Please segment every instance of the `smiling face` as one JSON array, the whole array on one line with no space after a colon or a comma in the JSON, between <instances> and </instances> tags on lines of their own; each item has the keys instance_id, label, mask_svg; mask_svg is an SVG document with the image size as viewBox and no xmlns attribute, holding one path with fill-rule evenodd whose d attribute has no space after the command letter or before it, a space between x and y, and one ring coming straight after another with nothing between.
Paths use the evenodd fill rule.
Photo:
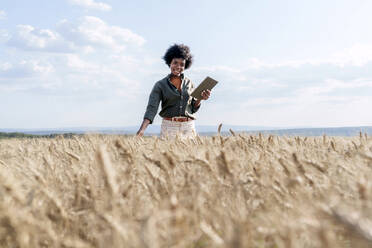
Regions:
<instances>
[{"instance_id":1,"label":"smiling face","mask_svg":"<svg viewBox=\"0 0 372 248\"><path fill-rule=\"evenodd\" d=\"M183 72L185 68L185 63L186 63L185 59L179 58L173 58L170 64L171 75L175 76L179 77Z\"/></svg>"}]
</instances>

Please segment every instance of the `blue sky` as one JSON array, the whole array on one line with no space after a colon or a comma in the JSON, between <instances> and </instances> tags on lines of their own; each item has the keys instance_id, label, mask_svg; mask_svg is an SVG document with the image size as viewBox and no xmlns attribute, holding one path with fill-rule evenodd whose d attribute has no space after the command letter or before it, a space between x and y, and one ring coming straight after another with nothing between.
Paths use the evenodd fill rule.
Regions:
<instances>
[{"instance_id":1,"label":"blue sky","mask_svg":"<svg viewBox=\"0 0 372 248\"><path fill-rule=\"evenodd\" d=\"M372 35L370 31L372 2L368 0L288 1L261 0L247 1L138 1L98 0L62 0L56 1L34 0L2 1L0 10L0 128L52 128L85 126L100 127L140 125L151 89L154 83L165 76L169 70L161 59L166 49L175 42L189 45L195 58L194 65L185 73L196 85L208 75L220 82L198 113L197 125L211 125L226 124L285 127L304 126L310 127L372 125L371 107L372 103ZM161 120L157 115L154 123L159 124Z\"/></svg>"}]
</instances>

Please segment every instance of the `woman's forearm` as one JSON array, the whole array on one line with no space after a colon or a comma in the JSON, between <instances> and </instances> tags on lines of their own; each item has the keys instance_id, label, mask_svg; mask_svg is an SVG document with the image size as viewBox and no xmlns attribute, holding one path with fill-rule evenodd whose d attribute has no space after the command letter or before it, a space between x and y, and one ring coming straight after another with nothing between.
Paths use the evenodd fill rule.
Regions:
<instances>
[{"instance_id":1,"label":"woman's forearm","mask_svg":"<svg viewBox=\"0 0 372 248\"><path fill-rule=\"evenodd\" d=\"M141 136L145 133L144 132L149 124L150 124L150 120L149 120L145 118L144 119L139 130L138 129L137 135Z\"/></svg>"},{"instance_id":2,"label":"woman's forearm","mask_svg":"<svg viewBox=\"0 0 372 248\"><path fill-rule=\"evenodd\" d=\"M195 107L199 107L201 103L201 100L200 99L195 102Z\"/></svg>"}]
</instances>

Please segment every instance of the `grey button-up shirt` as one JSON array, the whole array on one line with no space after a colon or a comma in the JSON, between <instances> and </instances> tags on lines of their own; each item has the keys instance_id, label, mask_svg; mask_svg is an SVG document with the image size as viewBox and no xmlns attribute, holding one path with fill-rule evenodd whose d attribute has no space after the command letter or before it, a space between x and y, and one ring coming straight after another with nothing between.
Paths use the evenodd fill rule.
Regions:
<instances>
[{"instance_id":1,"label":"grey button-up shirt","mask_svg":"<svg viewBox=\"0 0 372 248\"><path fill-rule=\"evenodd\" d=\"M150 120L151 124L158 110L159 105L160 101L162 102L161 106L161 110L159 114L162 117L171 117L182 116L189 117L195 120L195 114L200 107L200 105L197 107L195 106L196 100L195 98L190 96L190 95L194 89L194 86L190 79L181 74L181 92L171 83L170 78L171 74L170 74L164 78L156 83L155 84L150 94L148 103L144 118Z\"/></svg>"}]
</instances>

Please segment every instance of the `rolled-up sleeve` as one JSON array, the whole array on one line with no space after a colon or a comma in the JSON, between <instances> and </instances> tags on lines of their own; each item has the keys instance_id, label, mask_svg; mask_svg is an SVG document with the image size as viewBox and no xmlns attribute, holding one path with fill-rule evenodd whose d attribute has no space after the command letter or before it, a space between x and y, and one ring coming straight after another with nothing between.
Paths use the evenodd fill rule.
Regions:
<instances>
[{"instance_id":1,"label":"rolled-up sleeve","mask_svg":"<svg viewBox=\"0 0 372 248\"><path fill-rule=\"evenodd\" d=\"M192 96L191 105L191 110L192 114L196 113L199 109L201 105L200 103L200 105L196 107L196 103L197 99L193 97ZM190 92L192 92L195 88L194 84L191 81L191 88Z\"/></svg>"},{"instance_id":2,"label":"rolled-up sleeve","mask_svg":"<svg viewBox=\"0 0 372 248\"><path fill-rule=\"evenodd\" d=\"M191 108L192 114L197 112L199 109L201 105L201 104L198 106L196 106L196 100L197 102L196 98L193 97L191 103Z\"/></svg>"},{"instance_id":3,"label":"rolled-up sleeve","mask_svg":"<svg viewBox=\"0 0 372 248\"><path fill-rule=\"evenodd\" d=\"M162 98L162 93L158 83L156 83L153 88L150 94L148 103L144 117L144 119L146 119L150 120L150 124L152 124L153 121L156 114L157 113L160 101Z\"/></svg>"}]
</instances>

